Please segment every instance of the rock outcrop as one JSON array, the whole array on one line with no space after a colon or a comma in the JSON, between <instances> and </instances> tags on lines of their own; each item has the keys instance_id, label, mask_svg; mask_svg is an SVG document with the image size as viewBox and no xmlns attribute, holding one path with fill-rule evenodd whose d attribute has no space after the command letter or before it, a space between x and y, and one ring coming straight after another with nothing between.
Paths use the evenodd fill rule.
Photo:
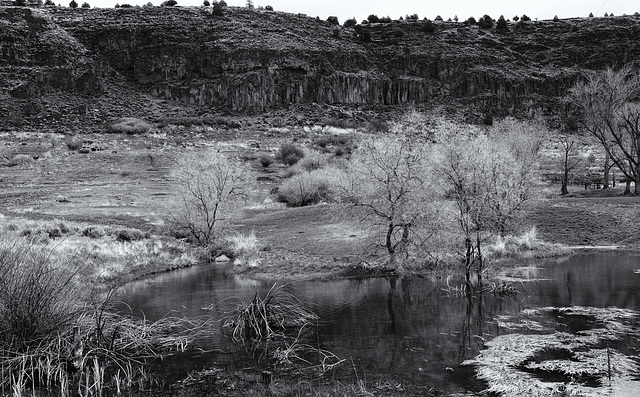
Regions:
<instances>
[{"instance_id":1,"label":"rock outcrop","mask_svg":"<svg viewBox=\"0 0 640 397\"><path fill-rule=\"evenodd\" d=\"M115 81L130 91L193 106L206 111L228 109L248 113L257 113L270 109L310 103L379 105L397 105L453 101L495 114L526 114L563 111L561 99L570 87L585 71L640 61L640 18L632 16L510 23L506 31L486 30L462 23L438 22L431 33L425 21L398 21L345 28L302 15L229 7L223 16L213 15L210 8L200 7L186 8L152 7L111 9L70 9L55 7L37 10L0 7L0 95L25 101L54 91L92 98L108 95ZM38 113L38 106L25 112L24 106L18 110L24 114Z\"/></svg>"}]
</instances>

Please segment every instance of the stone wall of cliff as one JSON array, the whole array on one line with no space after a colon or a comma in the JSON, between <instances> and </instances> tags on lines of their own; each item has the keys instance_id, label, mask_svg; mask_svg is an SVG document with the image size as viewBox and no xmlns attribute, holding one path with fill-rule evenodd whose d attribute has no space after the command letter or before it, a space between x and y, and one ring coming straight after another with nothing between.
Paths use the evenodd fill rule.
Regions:
<instances>
[{"instance_id":1,"label":"stone wall of cliff","mask_svg":"<svg viewBox=\"0 0 640 397\"><path fill-rule=\"evenodd\" d=\"M70 9L56 7L37 11L22 8L0 9L0 23L9 28L0 30L0 70L3 95L26 99L54 90L89 96L101 96L109 77L117 77L132 90L206 109L229 109L250 113L297 104L311 103L389 105L454 101L496 114L529 113L558 110L569 87L586 71L640 61L640 17L590 18L554 21L510 23L507 31L483 30L476 26L450 22L437 23L435 32L426 32L424 21L396 21L390 24L372 24L346 28L301 15L241 8L228 8L224 16L215 16L205 7L181 8L153 7L117 9ZM31 71L20 78L11 78L19 68Z\"/></svg>"}]
</instances>

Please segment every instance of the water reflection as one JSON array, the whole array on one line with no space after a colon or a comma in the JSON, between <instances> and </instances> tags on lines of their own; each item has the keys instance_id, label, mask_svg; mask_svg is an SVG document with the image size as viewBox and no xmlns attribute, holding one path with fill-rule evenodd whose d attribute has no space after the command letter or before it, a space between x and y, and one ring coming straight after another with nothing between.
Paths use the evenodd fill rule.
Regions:
<instances>
[{"instance_id":1,"label":"water reflection","mask_svg":"<svg viewBox=\"0 0 640 397\"><path fill-rule=\"evenodd\" d=\"M535 281L518 284L521 293L514 299L488 294L471 297L462 297L444 293L445 281L423 278L357 279L292 283L287 285L286 291L293 294L320 317L318 339L321 346L346 359L351 358L356 367L368 376L435 387L443 392L455 393L478 388L468 367L459 367L462 361L475 357L482 348L484 342L498 335L513 331L498 326L497 316L517 315L524 309L540 307L576 305L602 307L612 306L640 309L640 275L632 272L640 266L640 256L622 253L577 255L567 260L514 265L507 274ZM274 282L260 282L226 275L224 266L213 265L159 276L151 282L132 283L123 289L120 296L137 313L143 312L151 320L171 312L189 316L208 315L218 319L228 308L225 298L234 297L250 300L258 289L264 295ZM213 361L231 364L243 358L233 355L214 354L192 361L192 365L210 366ZM225 341L214 335L206 343L206 348L225 348ZM204 312L200 308L221 301L212 311Z\"/></svg>"}]
</instances>

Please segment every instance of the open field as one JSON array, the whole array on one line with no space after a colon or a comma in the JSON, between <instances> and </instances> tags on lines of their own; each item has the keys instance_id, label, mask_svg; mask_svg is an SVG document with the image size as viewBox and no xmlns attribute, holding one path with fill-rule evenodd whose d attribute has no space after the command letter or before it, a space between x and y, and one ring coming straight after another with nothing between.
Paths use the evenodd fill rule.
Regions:
<instances>
[{"instance_id":1,"label":"open field","mask_svg":"<svg viewBox=\"0 0 640 397\"><path fill-rule=\"evenodd\" d=\"M260 253L260 266L239 267L238 271L257 278L281 277L300 278L325 277L353 270L358 264L376 262L376 240L341 205L329 204L298 208L288 208L276 202L277 198L269 192L279 185L286 170L284 166L276 163L263 168L256 159L260 153L274 154L280 143L295 140L301 143L309 142L313 136L301 131L263 127L264 132L205 127L185 129L165 127L144 135L92 134L81 137L52 133L3 133L0 137L0 146L5 160L0 173L0 205L3 222L35 222L54 221L75 222L79 225L135 229L158 236L168 234L167 214L171 207L175 191L171 171L180 156L222 141L222 148L243 160L254 171L257 181L256 204L246 210L236 226L239 231L256 233ZM576 185L568 197L553 196L528 203L524 225L535 226L539 237L544 241L572 246L616 246L636 250L640 242L640 230L635 226L640 210L638 197L623 197L620 188L605 190L584 190ZM144 268L150 273L164 269ZM550 186L547 191L556 191L558 186ZM141 272L133 272L132 277L139 277Z\"/></svg>"}]
</instances>

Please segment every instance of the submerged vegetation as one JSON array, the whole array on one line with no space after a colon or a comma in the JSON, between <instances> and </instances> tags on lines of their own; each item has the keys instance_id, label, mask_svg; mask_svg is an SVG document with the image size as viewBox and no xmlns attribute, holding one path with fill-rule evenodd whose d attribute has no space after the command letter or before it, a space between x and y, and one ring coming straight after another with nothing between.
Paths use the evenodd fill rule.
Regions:
<instances>
[{"instance_id":1,"label":"submerged vegetation","mask_svg":"<svg viewBox=\"0 0 640 397\"><path fill-rule=\"evenodd\" d=\"M640 389L640 383L637 379L640 363L634 352L625 351L625 339L634 336L638 319L638 312L613 308L571 307L549 308L522 311L518 318L500 318L501 328L527 330L529 334L513 333L498 336L486 343L486 348L475 358L463 364L476 366L477 377L489 383L486 392L507 396L516 395L539 396L562 395L599 396L630 395L629 392ZM556 330L563 325L568 331Z\"/></svg>"}]
</instances>

